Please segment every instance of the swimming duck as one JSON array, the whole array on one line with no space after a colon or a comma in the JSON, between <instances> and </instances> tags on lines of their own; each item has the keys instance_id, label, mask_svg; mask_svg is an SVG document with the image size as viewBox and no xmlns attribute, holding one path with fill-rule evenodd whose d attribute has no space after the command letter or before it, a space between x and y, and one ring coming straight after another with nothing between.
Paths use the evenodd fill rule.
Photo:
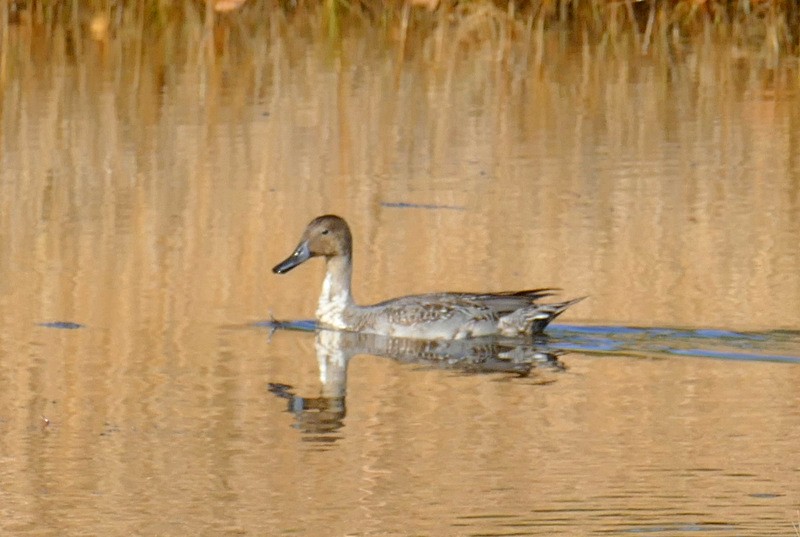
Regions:
<instances>
[{"instance_id":1,"label":"swimming duck","mask_svg":"<svg viewBox=\"0 0 800 537\"><path fill-rule=\"evenodd\" d=\"M324 257L328 266L316 312L320 327L406 338L427 339L458 339L499 335L512 337L540 333L556 317L581 298L559 303L539 304L536 300L553 294L553 289L541 289L481 294L459 293L440 293L406 296L367 306L356 305L351 292L352 262L352 234L344 218L334 215L324 215L314 219L307 226L298 245L290 256L272 269L274 273L283 274L313 257Z\"/></svg>"}]
</instances>

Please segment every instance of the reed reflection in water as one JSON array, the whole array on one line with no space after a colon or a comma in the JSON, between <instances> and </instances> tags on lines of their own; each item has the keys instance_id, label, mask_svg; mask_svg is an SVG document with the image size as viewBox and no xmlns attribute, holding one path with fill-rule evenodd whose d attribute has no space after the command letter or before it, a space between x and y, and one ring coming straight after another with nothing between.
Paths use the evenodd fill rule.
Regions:
<instances>
[{"instance_id":1,"label":"reed reflection in water","mask_svg":"<svg viewBox=\"0 0 800 537\"><path fill-rule=\"evenodd\" d=\"M368 32L343 39L335 55L326 42L289 32L258 36L269 44L218 57L186 49L164 62L171 43L157 42L134 55L118 41L71 43L65 32L48 41L9 35L0 123L0 532L11 534L185 535L190 534L576 534L637 532L790 535L798 504L800 426L798 316L800 309L800 183L796 137L800 116L795 68L785 65L766 79L741 70L741 61L709 46L663 64L657 58L597 56L547 40L537 69L499 68L494 51L477 48L459 62L458 49L439 63L411 54L401 69ZM404 294L446 290L483 291L548 286L591 298L567 312L549 336L571 347L552 383L491 373L467 375L366 356L347 364L347 399L330 398L332 443L298 442L297 420L268 388L269 381L292 386L278 395L320 393L318 356L310 333L278 332L268 344L264 329L247 325L270 315L297 320L313 315L322 268L298 269L291 282L269 275L310 216L338 212L354 224L356 296L366 303ZM698 359L698 350L722 350L719 360ZM701 345L686 334L717 334ZM755 355L790 358L782 363L755 360Z\"/></svg>"}]
</instances>

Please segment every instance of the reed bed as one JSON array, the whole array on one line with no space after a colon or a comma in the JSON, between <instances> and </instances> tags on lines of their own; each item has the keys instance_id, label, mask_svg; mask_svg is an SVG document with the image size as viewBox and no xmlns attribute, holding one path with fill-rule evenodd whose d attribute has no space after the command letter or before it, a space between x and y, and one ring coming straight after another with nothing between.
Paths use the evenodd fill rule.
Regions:
<instances>
[{"instance_id":1,"label":"reed bed","mask_svg":"<svg viewBox=\"0 0 800 537\"><path fill-rule=\"evenodd\" d=\"M269 81L312 51L325 54L331 62L359 64L376 59L391 59L397 82L407 72L416 72L447 89L460 69L481 70L501 92L522 92L531 79L555 80L580 70L580 87L591 88L617 75L635 79L642 70L657 71L664 80L678 78L727 87L746 87L779 95L793 94L800 84L800 4L793 0L553 0L506 2L487 0L387 0L376 2L349 0L144 0L132 3L119 0L0 0L0 99L8 89L9 81L40 78L43 69L72 64L97 71L97 65L119 90L137 94L144 80L154 88L188 70L197 73L198 81L217 89L228 79L246 80L237 99L244 102L267 93Z\"/></svg>"},{"instance_id":2,"label":"reed bed","mask_svg":"<svg viewBox=\"0 0 800 537\"><path fill-rule=\"evenodd\" d=\"M144 43L163 42L189 50L204 47L220 56L242 48L262 46L264 38L275 37L276 32L329 40L334 48L354 32L370 32L403 58L420 54L436 62L454 48L461 52L491 46L498 58L506 60L536 60L549 36L555 35L564 46L591 46L605 54L654 56L666 61L683 56L686 50L711 43L742 59L773 67L787 58L795 61L800 53L800 4L794 0L550 0L526 1L387 0L376 2L352 0L143 0L136 2L113 0L1 0L0 27L3 45L27 44L14 38L15 34L47 40L61 39L78 54L84 37L99 41L120 40L139 49ZM8 46L3 46L3 57L8 56Z\"/></svg>"}]
</instances>

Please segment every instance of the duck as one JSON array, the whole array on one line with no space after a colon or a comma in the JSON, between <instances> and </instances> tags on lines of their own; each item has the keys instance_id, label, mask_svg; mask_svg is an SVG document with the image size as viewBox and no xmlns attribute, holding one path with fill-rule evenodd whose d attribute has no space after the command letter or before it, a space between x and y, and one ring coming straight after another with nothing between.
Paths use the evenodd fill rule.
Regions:
<instances>
[{"instance_id":1,"label":"duck","mask_svg":"<svg viewBox=\"0 0 800 537\"><path fill-rule=\"evenodd\" d=\"M296 248L287 258L273 267L272 271L277 274L284 274L316 256L326 260L326 272L316 311L317 326L321 328L381 335L400 338L437 340L444 339L452 340L493 336L514 337L538 335L557 317L568 308L586 297L553 303L539 303L540 299L553 295L556 290L549 288L489 293L446 292L403 296L371 305L358 305L351 294L353 244L351 230L344 218L328 213L313 219L306 227Z\"/></svg>"}]
</instances>

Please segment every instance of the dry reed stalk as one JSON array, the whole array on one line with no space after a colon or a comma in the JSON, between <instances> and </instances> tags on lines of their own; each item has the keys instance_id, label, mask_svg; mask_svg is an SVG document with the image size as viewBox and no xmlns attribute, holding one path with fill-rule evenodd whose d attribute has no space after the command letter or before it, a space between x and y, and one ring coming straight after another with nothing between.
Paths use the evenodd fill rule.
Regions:
<instances>
[{"instance_id":1,"label":"dry reed stalk","mask_svg":"<svg viewBox=\"0 0 800 537\"><path fill-rule=\"evenodd\" d=\"M258 3L239 0L144 0L130 3L107 0L30 0L26 5L0 0L0 84L20 58L19 47L34 47L30 37L11 43L9 35L15 32L23 36L9 16L12 4L25 11L23 19L53 46L60 31L66 36L69 56L84 57L88 36L140 58L144 49L161 42L166 62L191 59L207 66L227 60L228 54L251 58L266 40L292 36L301 39L327 39L334 51L348 35L368 35L392 46L398 69L420 52L435 64L450 64L453 58L486 53L508 68L541 68L549 60L546 46L587 55L616 56L621 59L642 55L669 66L681 61L691 51L718 47L762 70L797 64L800 39L800 4L792 0L752 0L743 3L718 0L550 0L530 1L476 0L471 2L390 0L379 4L346 0L271 1ZM231 12L220 15L218 6L230 7L237 4Z\"/></svg>"},{"instance_id":2,"label":"dry reed stalk","mask_svg":"<svg viewBox=\"0 0 800 537\"><path fill-rule=\"evenodd\" d=\"M793 528L797 537L800 537L800 510L798 510L797 513L798 521L796 525L793 521L792 526Z\"/></svg>"},{"instance_id":3,"label":"dry reed stalk","mask_svg":"<svg viewBox=\"0 0 800 537\"><path fill-rule=\"evenodd\" d=\"M7 57L9 41L9 6L7 0L0 0L0 96L2 96L2 90L6 87L7 65Z\"/></svg>"}]
</instances>

